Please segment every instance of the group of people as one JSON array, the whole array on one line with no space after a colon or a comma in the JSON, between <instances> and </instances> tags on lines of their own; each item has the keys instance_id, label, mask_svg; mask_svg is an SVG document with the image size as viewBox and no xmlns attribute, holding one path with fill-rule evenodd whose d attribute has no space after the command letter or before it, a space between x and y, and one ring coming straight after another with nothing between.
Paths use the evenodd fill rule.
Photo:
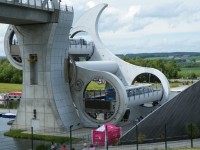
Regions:
<instances>
[{"instance_id":1,"label":"group of people","mask_svg":"<svg viewBox=\"0 0 200 150\"><path fill-rule=\"evenodd\" d=\"M90 147L87 146L87 142L86 144L85 142L83 146L85 147L81 150L96 150L96 149L93 144L90 144ZM57 144L53 142L51 144L51 148L49 149L54 150L58 150ZM68 150L65 144L64 143L60 149L61 150ZM75 150L73 147L72 150Z\"/></svg>"},{"instance_id":2,"label":"group of people","mask_svg":"<svg viewBox=\"0 0 200 150\"><path fill-rule=\"evenodd\" d=\"M90 144L90 147L88 149L87 143L84 143L84 148L81 150L96 150L96 149L93 144Z\"/></svg>"},{"instance_id":3,"label":"group of people","mask_svg":"<svg viewBox=\"0 0 200 150\"><path fill-rule=\"evenodd\" d=\"M58 150L57 144L53 142L51 144L51 148L49 149L54 150ZM61 150L67 150L67 148L65 144L64 143L60 149ZM74 148L72 149L74 150Z\"/></svg>"}]
</instances>

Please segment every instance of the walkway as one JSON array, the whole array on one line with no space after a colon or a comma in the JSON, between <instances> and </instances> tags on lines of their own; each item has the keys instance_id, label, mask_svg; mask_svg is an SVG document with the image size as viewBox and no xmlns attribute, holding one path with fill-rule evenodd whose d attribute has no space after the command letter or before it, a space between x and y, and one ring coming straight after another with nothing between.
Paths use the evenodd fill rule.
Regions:
<instances>
[{"instance_id":1,"label":"walkway","mask_svg":"<svg viewBox=\"0 0 200 150\"><path fill-rule=\"evenodd\" d=\"M189 140L183 140L179 141L168 141L167 144L167 149L176 148L191 148L191 141ZM153 143L143 144L139 144L138 149L139 150L164 150L165 148L165 144L164 142L161 142L157 143ZM109 146L108 150L137 150L136 144L132 145L128 145L116 146ZM193 147L200 147L200 139L194 139L193 142ZM104 148L96 148L100 150L106 149Z\"/></svg>"},{"instance_id":2,"label":"walkway","mask_svg":"<svg viewBox=\"0 0 200 150\"><path fill-rule=\"evenodd\" d=\"M17 114L17 109L0 109L0 114L5 113L10 113L8 112L12 113Z\"/></svg>"}]
</instances>

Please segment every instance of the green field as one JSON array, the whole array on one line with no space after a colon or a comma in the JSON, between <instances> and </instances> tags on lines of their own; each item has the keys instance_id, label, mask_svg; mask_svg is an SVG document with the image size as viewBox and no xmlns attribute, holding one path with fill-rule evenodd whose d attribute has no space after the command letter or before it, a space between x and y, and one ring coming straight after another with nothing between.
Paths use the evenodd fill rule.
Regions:
<instances>
[{"instance_id":1,"label":"green field","mask_svg":"<svg viewBox=\"0 0 200 150\"><path fill-rule=\"evenodd\" d=\"M5 93L17 91L22 91L22 84L16 84L4 83L0 83L0 93ZM102 89L101 90L105 89L105 84L99 84L93 81L92 81L87 88L87 90L92 90L96 89L94 90L98 90Z\"/></svg>"},{"instance_id":2,"label":"green field","mask_svg":"<svg viewBox=\"0 0 200 150\"><path fill-rule=\"evenodd\" d=\"M104 90L105 88L105 84L99 84L96 82L92 81L88 84L87 89L88 90Z\"/></svg>"},{"instance_id":3,"label":"green field","mask_svg":"<svg viewBox=\"0 0 200 150\"><path fill-rule=\"evenodd\" d=\"M0 93L6 93L16 91L22 91L22 84L16 84L4 83L0 83ZM99 84L93 81L88 85L87 90L105 90L105 84ZM170 83L170 87L177 87L183 84L181 83Z\"/></svg>"},{"instance_id":4,"label":"green field","mask_svg":"<svg viewBox=\"0 0 200 150\"><path fill-rule=\"evenodd\" d=\"M181 68L181 71L179 73L179 77L183 76L184 77L189 77L191 73L195 73L197 77L200 77L200 67L194 67L192 68Z\"/></svg>"},{"instance_id":5,"label":"green field","mask_svg":"<svg viewBox=\"0 0 200 150\"><path fill-rule=\"evenodd\" d=\"M191 56L190 59L195 59L198 64L200 61L200 56Z\"/></svg>"},{"instance_id":6,"label":"green field","mask_svg":"<svg viewBox=\"0 0 200 150\"><path fill-rule=\"evenodd\" d=\"M164 57L149 57L144 59L151 60L160 60L158 59L164 60L168 60L170 58Z\"/></svg>"},{"instance_id":7,"label":"green field","mask_svg":"<svg viewBox=\"0 0 200 150\"><path fill-rule=\"evenodd\" d=\"M16 84L4 83L0 83L0 93L5 93L18 91L22 91L22 84Z\"/></svg>"}]
</instances>

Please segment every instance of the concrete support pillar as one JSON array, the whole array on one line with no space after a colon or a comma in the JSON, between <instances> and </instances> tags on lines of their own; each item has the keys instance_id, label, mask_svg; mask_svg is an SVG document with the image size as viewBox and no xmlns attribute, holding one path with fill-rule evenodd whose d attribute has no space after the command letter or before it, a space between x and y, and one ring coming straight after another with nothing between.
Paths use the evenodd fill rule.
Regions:
<instances>
[{"instance_id":1,"label":"concrete support pillar","mask_svg":"<svg viewBox=\"0 0 200 150\"><path fill-rule=\"evenodd\" d=\"M14 123L13 128L19 129L26 128L30 128L32 125L36 131L36 129L40 130L42 129L49 130L59 130L68 129L69 125L74 125L80 123L80 122L73 104L69 87L69 83L64 80L64 58L69 56L67 52L69 45L68 36L71 26L73 18L73 12L68 12L60 11L59 16L59 22L57 23L40 24L34 25L15 26L14 30L18 40L21 53L22 57L23 81L23 92L22 99L18 111L16 120ZM34 117L34 112L36 114Z\"/></svg>"}]
</instances>

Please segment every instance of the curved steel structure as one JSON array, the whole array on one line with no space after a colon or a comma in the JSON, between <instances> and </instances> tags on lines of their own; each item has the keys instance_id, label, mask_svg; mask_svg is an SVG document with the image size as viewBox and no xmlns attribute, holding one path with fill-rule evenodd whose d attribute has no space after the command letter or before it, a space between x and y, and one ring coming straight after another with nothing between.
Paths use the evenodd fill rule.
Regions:
<instances>
[{"instance_id":1,"label":"curved steel structure","mask_svg":"<svg viewBox=\"0 0 200 150\"><path fill-rule=\"evenodd\" d=\"M5 38L4 43L5 51L7 58L12 65L16 68L20 70L22 70L22 63L18 62L14 59L13 58L11 54L11 43L14 33L15 33L13 28L15 28L11 25L10 25L7 30L6 35L5 33ZM21 57L21 54L20 55Z\"/></svg>"},{"instance_id":2,"label":"curved steel structure","mask_svg":"<svg viewBox=\"0 0 200 150\"><path fill-rule=\"evenodd\" d=\"M101 4L91 9L83 15L71 28L71 24L73 19L73 12L59 11L58 19L58 23L54 23L14 26L9 25L5 38L5 51L8 59L14 67L23 70L23 93L22 98L15 123L12 128L26 128L33 126L39 129L69 129L73 124L73 129L80 127L78 124L82 123L83 126L90 127L96 127L101 124L108 123L116 124L120 123L129 108L131 119L135 119L139 116L146 114L153 110L145 107L140 107L145 103L159 101L160 104L167 102L169 93L169 84L167 79L163 73L156 69L137 66L125 62L114 55L110 51L105 48L100 39L98 33L98 23L100 15L107 6L107 4ZM87 52L80 52L80 47L69 45L70 41L65 37L69 35L72 39L78 32L87 32L92 38L94 45L89 45ZM163 90L152 90L149 84L137 85L132 85L133 80L139 75L145 73L149 73L158 77L161 82ZM94 80L103 80L105 83L105 89L104 94L92 95L87 91L88 84ZM12 56L11 52L12 48L11 41L15 32L18 42L18 47L22 61L21 63L17 62ZM89 56L88 61L82 62L74 61L71 55L80 55ZM33 118L33 112L38 112L36 118ZM69 34L70 27L71 30Z\"/></svg>"},{"instance_id":3,"label":"curved steel structure","mask_svg":"<svg viewBox=\"0 0 200 150\"><path fill-rule=\"evenodd\" d=\"M105 48L100 39L98 33L98 23L100 15L107 6L107 4L101 4L91 9L80 17L78 21L74 25L70 32L71 38L73 38L77 33L82 32L87 32L94 42L95 46L94 53L90 58L89 62L83 62L77 63L77 80L82 80L83 86L82 91L77 91L72 88L74 94L72 95L79 110L82 110L80 114L85 119L81 120L88 126L92 125L96 125L100 123L111 122L115 124L119 123L120 119L124 116L125 110L128 107L133 107L138 106L146 102L153 101L160 99L162 99L161 102L162 104L168 100L169 90L169 84L167 79L163 73L156 69L137 66L125 62L114 55L109 51ZM89 82L94 78L98 78L100 77L112 83L113 78L118 79L114 82L119 84L117 86L113 86L116 92L120 95L125 95L116 99L122 109L116 111L118 115L116 118L115 113L110 120L99 121L97 120L93 120L87 116L82 109L84 108L82 102L84 90ZM136 77L143 73L149 73L154 75L158 77L162 83L163 89L163 93L157 97L153 96L149 98L145 97L142 100L138 98L138 101L134 101L127 97L126 87L130 87L133 81ZM108 69L111 62L116 64L117 68L116 72L111 72L113 76L106 76L110 69ZM102 67L97 65L92 60L98 61L100 63L104 63L104 70L102 70ZM133 109L131 113L134 113L134 109ZM90 20L86 19L90 17ZM117 92L122 92L120 94ZM139 114L142 115L142 112ZM111 67L114 68L116 67Z\"/></svg>"}]
</instances>

